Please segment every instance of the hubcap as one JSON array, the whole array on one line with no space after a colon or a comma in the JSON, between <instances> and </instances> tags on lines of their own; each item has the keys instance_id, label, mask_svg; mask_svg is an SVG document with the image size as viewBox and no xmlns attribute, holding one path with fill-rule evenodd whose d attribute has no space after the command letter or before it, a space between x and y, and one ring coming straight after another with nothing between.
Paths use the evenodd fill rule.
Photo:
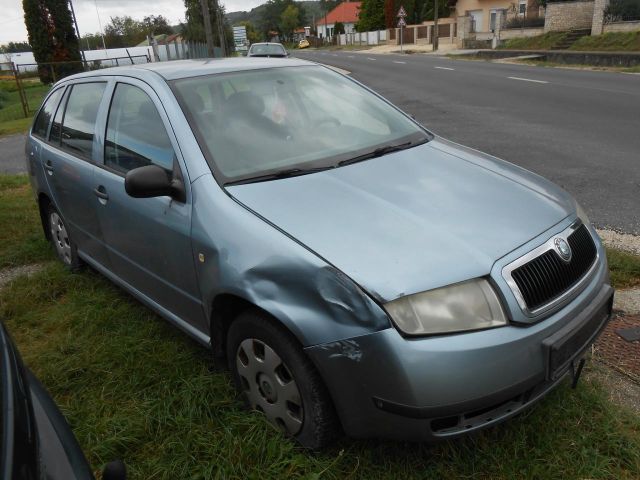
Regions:
<instances>
[{"instance_id":1,"label":"hubcap","mask_svg":"<svg viewBox=\"0 0 640 480\"><path fill-rule=\"evenodd\" d=\"M276 352L264 342L256 339L246 339L241 342L236 355L236 366L242 382L244 392L252 408L262 411L270 422L277 426L290 435L295 435L300 430L303 420L303 407L298 387L288 368Z\"/></svg>"},{"instance_id":2,"label":"hubcap","mask_svg":"<svg viewBox=\"0 0 640 480\"><path fill-rule=\"evenodd\" d=\"M52 212L50 216L50 224L51 236L58 255L66 265L71 264L71 249L69 236L65 226L60 216L56 212Z\"/></svg>"}]
</instances>

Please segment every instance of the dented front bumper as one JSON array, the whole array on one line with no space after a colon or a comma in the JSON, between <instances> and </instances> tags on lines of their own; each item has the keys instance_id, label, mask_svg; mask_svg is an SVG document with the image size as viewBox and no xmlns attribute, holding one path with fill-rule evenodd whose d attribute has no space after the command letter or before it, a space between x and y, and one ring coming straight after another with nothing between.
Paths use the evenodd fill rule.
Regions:
<instances>
[{"instance_id":1,"label":"dented front bumper","mask_svg":"<svg viewBox=\"0 0 640 480\"><path fill-rule=\"evenodd\" d=\"M357 438L373 437L406 440L435 440L452 437L500 422L526 408L556 386L570 370L572 363L581 356L605 326L610 316L613 290L608 284L599 282L598 287L584 292L569 306L535 325L506 327L469 333L421 338L404 338L393 328L345 340L309 347L305 349L320 371L331 393L346 433ZM550 371L552 345L569 344L573 350L555 370Z\"/></svg>"}]
</instances>

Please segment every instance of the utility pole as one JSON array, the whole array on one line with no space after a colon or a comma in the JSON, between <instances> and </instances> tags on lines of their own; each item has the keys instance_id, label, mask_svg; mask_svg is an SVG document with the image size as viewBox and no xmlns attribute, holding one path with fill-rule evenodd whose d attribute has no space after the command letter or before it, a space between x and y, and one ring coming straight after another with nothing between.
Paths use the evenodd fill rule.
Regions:
<instances>
[{"instance_id":1,"label":"utility pole","mask_svg":"<svg viewBox=\"0 0 640 480\"><path fill-rule=\"evenodd\" d=\"M104 34L99 13L97 4L97 0L94 0L94 3L96 10L97 17L99 25L100 32L102 40L103 48L106 52L106 46Z\"/></svg>"},{"instance_id":2,"label":"utility pole","mask_svg":"<svg viewBox=\"0 0 640 480\"><path fill-rule=\"evenodd\" d=\"M438 0L434 0L434 37L432 41L433 49L433 51L437 51L438 49L439 36L438 29Z\"/></svg>"},{"instance_id":3,"label":"utility pole","mask_svg":"<svg viewBox=\"0 0 640 480\"><path fill-rule=\"evenodd\" d=\"M208 0L200 0L202 10L205 32L207 47L207 52L209 57L213 58L215 55L213 36L211 25L210 13L208 4Z\"/></svg>"},{"instance_id":4,"label":"utility pole","mask_svg":"<svg viewBox=\"0 0 640 480\"><path fill-rule=\"evenodd\" d=\"M84 50L82 49L80 33L78 27L78 26L72 1L70 0L69 3L71 10L73 20L75 27L76 32L78 39L78 44L82 59L84 67L85 69L86 67L86 60Z\"/></svg>"}]
</instances>

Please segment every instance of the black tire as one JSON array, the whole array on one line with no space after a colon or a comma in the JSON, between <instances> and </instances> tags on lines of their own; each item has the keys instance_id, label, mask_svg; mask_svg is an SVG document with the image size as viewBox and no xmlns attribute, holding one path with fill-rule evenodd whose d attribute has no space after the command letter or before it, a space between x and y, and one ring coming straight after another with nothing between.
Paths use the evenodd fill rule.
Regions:
<instances>
[{"instance_id":1,"label":"black tire","mask_svg":"<svg viewBox=\"0 0 640 480\"><path fill-rule=\"evenodd\" d=\"M73 240L62 216L53 205L49 204L46 210L46 219L50 240L58 258L72 271L75 272L81 269L83 264L77 253L77 247Z\"/></svg>"},{"instance_id":2,"label":"black tire","mask_svg":"<svg viewBox=\"0 0 640 480\"><path fill-rule=\"evenodd\" d=\"M316 450L324 447L340 436L341 427L329 394L319 374L293 335L280 326L273 320L259 311L248 311L243 313L232 323L227 335L227 358L234 382L245 406L262 411L270 422L278 427L288 436L292 437L303 447ZM247 358L247 350L250 350L249 356L254 355L255 369ZM264 346L268 347L276 354L277 360L273 363L273 357ZM294 390L289 382L293 382L293 386L298 388L299 398L292 394ZM278 360L282 362L276 369L269 368L268 364L276 365ZM259 362L261 349L264 363ZM296 405L296 397L300 399L300 405ZM246 377L255 381L252 385ZM287 405L282 407L285 399ZM239 368L243 368L242 375Z\"/></svg>"}]
</instances>

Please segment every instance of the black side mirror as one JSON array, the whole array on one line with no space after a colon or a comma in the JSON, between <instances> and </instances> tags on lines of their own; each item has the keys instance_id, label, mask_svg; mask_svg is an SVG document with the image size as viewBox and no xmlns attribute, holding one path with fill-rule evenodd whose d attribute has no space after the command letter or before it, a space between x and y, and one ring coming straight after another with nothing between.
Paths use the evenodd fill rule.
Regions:
<instances>
[{"instance_id":1,"label":"black side mirror","mask_svg":"<svg viewBox=\"0 0 640 480\"><path fill-rule=\"evenodd\" d=\"M169 196L181 202L185 202L185 191L183 183L179 180L171 178L167 172L162 168L156 165L148 165L130 170L125 177L125 190L130 197L139 198L147 198L163 196Z\"/></svg>"}]
</instances>

